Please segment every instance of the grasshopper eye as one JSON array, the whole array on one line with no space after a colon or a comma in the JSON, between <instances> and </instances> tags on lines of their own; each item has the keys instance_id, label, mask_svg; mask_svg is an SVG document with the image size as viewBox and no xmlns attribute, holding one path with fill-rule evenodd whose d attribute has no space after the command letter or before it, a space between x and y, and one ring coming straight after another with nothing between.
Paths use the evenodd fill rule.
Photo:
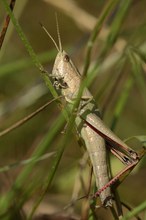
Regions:
<instances>
[{"instance_id":1,"label":"grasshopper eye","mask_svg":"<svg viewBox=\"0 0 146 220\"><path fill-rule=\"evenodd\" d=\"M68 55L67 54L64 56L64 60L65 62L69 62L70 59Z\"/></svg>"}]
</instances>

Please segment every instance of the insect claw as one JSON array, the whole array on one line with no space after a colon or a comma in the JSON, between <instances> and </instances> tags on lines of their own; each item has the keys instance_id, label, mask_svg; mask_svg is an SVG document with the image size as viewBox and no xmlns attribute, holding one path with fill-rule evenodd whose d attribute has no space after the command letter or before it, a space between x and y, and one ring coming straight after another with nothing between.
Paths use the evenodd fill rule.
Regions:
<instances>
[{"instance_id":1,"label":"insect claw","mask_svg":"<svg viewBox=\"0 0 146 220\"><path fill-rule=\"evenodd\" d=\"M134 150L129 150L129 152L132 158L135 160L139 159L139 157L137 153L138 152L132 151Z\"/></svg>"},{"instance_id":2,"label":"insect claw","mask_svg":"<svg viewBox=\"0 0 146 220\"><path fill-rule=\"evenodd\" d=\"M50 74L46 71L48 70L46 70L42 67L40 67L40 69L41 73L49 75Z\"/></svg>"},{"instance_id":3,"label":"insect claw","mask_svg":"<svg viewBox=\"0 0 146 220\"><path fill-rule=\"evenodd\" d=\"M108 197L104 200L103 206L106 207L104 208L111 207L113 206L112 200L112 196L110 196Z\"/></svg>"}]
</instances>

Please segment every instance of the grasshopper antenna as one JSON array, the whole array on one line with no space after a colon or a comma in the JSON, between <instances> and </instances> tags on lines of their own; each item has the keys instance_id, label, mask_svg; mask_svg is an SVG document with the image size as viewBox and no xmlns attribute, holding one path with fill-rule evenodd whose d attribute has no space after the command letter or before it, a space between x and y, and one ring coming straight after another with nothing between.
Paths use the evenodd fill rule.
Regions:
<instances>
[{"instance_id":1,"label":"grasshopper antenna","mask_svg":"<svg viewBox=\"0 0 146 220\"><path fill-rule=\"evenodd\" d=\"M52 41L54 44L58 52L60 51L60 42L59 44L59 48L58 46L54 39L48 31L42 24L41 22L40 24L42 28L46 33ZM62 48L62 47L61 46L61 48Z\"/></svg>"},{"instance_id":2,"label":"grasshopper antenna","mask_svg":"<svg viewBox=\"0 0 146 220\"><path fill-rule=\"evenodd\" d=\"M59 29L59 25L58 20L57 13L55 13L56 21L57 32L59 45L59 48L61 52L63 51L62 46L60 33Z\"/></svg>"}]
</instances>

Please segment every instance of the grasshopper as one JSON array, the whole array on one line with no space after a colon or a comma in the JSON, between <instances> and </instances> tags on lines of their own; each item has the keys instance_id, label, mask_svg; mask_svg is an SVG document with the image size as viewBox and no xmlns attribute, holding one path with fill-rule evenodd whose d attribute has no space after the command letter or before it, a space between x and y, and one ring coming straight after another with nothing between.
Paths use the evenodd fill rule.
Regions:
<instances>
[{"instance_id":1,"label":"grasshopper","mask_svg":"<svg viewBox=\"0 0 146 220\"><path fill-rule=\"evenodd\" d=\"M138 153L133 150L128 146L107 127L101 118L99 110L97 107L93 97L89 90L86 88L84 88L80 101L78 109L78 113L75 119L75 123L80 136L83 140L88 152L93 168L93 172L95 177L96 183L98 190L94 196L99 196L104 207L112 207L112 196L110 186L118 180L120 176L128 170L132 170L142 157ZM81 85L82 79L81 75L74 64L69 56L62 48L61 40L59 31L58 22L57 25L57 33L58 35L59 47L43 25L42 27L49 36L53 42L58 52L54 64L52 72L50 75L54 81L54 85L56 89L60 89L63 96L67 103L72 105L76 99ZM110 148L111 152L121 160L125 165L126 163L126 168L123 170L115 177L111 180L109 180L107 161L106 148L107 144Z\"/></svg>"}]
</instances>

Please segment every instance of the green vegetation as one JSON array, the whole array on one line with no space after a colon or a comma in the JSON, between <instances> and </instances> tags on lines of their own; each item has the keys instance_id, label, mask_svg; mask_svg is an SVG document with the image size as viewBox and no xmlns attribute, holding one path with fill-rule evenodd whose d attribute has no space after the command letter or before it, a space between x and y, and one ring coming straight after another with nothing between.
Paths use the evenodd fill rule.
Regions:
<instances>
[{"instance_id":1,"label":"green vegetation","mask_svg":"<svg viewBox=\"0 0 146 220\"><path fill-rule=\"evenodd\" d=\"M28 1L25 7L17 1L13 13L10 9L6 0L1 0L0 5L3 11L0 18L3 22L5 13L9 14L14 30L6 34L1 50L0 83L1 92L0 101L1 131L10 127L18 121L33 112L46 102L53 100L47 108L21 126L0 138L0 155L1 163L0 172L1 178L0 219L34 219L40 213L48 214L56 213L60 216L64 213L69 216L71 212L85 219L118 219L114 209L108 210L103 208L95 210L95 206L100 205L99 201L91 201L90 207L87 199L77 199L86 194L90 185L89 164L82 159L79 167L79 161L82 156L78 139L75 134L74 123L75 113L70 118L66 107L59 93L54 88L45 69L50 73L56 54L51 41L46 36L39 25L40 21L45 25L51 34L56 39L55 13L59 6L53 7L49 4L39 1L35 3ZM146 145L145 125L146 111L146 66L145 62L146 58L146 24L145 3L141 1L136 2L131 0L116 1L118 0L88 2L85 9L85 1L79 1L78 5L69 0L67 9L62 0L62 15L57 10L63 48L67 48L76 65L78 65L86 77L85 82L91 90L99 106L105 122L122 138L127 138L130 145L137 151ZM125 220L132 219L146 219L146 205L145 172L146 156L119 187L119 195L115 192L117 203L122 201L124 213L121 219ZM120 163L111 155L110 164L113 175L122 168ZM66 121L69 121L63 135L62 132ZM77 12L85 16L77 19ZM19 11L22 13L20 19L16 18ZM86 19L90 21L90 25L87 24ZM94 14L91 20L88 18ZM70 15L71 19L64 14ZM119 214L121 206L119 205Z\"/></svg>"}]
</instances>

